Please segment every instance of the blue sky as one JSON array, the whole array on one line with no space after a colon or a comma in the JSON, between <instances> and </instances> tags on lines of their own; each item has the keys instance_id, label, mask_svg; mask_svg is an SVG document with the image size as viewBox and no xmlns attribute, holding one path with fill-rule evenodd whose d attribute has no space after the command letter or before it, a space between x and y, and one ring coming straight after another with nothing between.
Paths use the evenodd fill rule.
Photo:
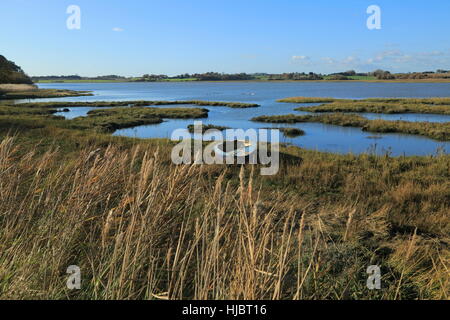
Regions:
<instances>
[{"instance_id":1,"label":"blue sky","mask_svg":"<svg viewBox=\"0 0 450 320\"><path fill-rule=\"evenodd\" d=\"M175 74L214 71L230 73L241 72L312 72L328 73L346 70L369 71L380 68L398 72L450 69L450 1L436 0L307 0L69 0L0 0L0 53L21 66L29 75L48 75L77 74L88 76L115 74L127 76L146 74ZM78 5L81 10L81 30L68 30L66 26L67 15L66 10L69 5ZM366 8L371 5L378 5L381 9L381 30L368 30Z\"/></svg>"}]
</instances>

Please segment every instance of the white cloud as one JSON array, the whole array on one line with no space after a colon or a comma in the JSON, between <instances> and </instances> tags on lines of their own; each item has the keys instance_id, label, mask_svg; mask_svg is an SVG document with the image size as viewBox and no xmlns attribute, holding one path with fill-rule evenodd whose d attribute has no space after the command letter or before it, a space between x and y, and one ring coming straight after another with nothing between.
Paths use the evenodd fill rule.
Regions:
<instances>
[{"instance_id":1,"label":"white cloud","mask_svg":"<svg viewBox=\"0 0 450 320\"><path fill-rule=\"evenodd\" d=\"M294 64L301 65L306 67L307 66L311 66L312 64L311 58L309 56L301 55L295 55L291 57L291 63Z\"/></svg>"},{"instance_id":2,"label":"white cloud","mask_svg":"<svg viewBox=\"0 0 450 320\"><path fill-rule=\"evenodd\" d=\"M378 63L396 57L399 59L405 55L399 50L387 50L389 51L384 51L379 53L373 58L369 58L367 62L369 63L378 62Z\"/></svg>"},{"instance_id":3,"label":"white cloud","mask_svg":"<svg viewBox=\"0 0 450 320\"><path fill-rule=\"evenodd\" d=\"M330 57L325 57L321 58L322 61L329 65L333 65L337 67L346 68L359 65L360 63L360 58L355 56L348 56L345 58L341 59L337 59Z\"/></svg>"},{"instance_id":4,"label":"white cloud","mask_svg":"<svg viewBox=\"0 0 450 320\"><path fill-rule=\"evenodd\" d=\"M310 57L306 56L302 56L304 55L300 56L294 55L293 57L292 55L292 60L297 61L309 61L310 59Z\"/></svg>"},{"instance_id":5,"label":"white cloud","mask_svg":"<svg viewBox=\"0 0 450 320\"><path fill-rule=\"evenodd\" d=\"M111 30L115 32L121 32L125 30L119 27L115 27Z\"/></svg>"},{"instance_id":6,"label":"white cloud","mask_svg":"<svg viewBox=\"0 0 450 320\"><path fill-rule=\"evenodd\" d=\"M393 72L407 72L442 69L447 69L450 64L450 51L440 50L431 50L423 52L405 52L396 48L391 49L378 52L374 52L370 55L361 56L356 54L340 57L317 57L315 58L302 55L295 55L291 57L291 63L306 66L311 66L315 68L311 71L324 72L337 72L347 70L355 70L358 72L366 72L378 69L389 70Z\"/></svg>"},{"instance_id":7,"label":"white cloud","mask_svg":"<svg viewBox=\"0 0 450 320\"><path fill-rule=\"evenodd\" d=\"M408 65L411 70L411 66L418 68L443 64L448 60L449 56L444 53L445 52L439 51L422 52L414 53L405 53L399 50L391 50L387 51L384 51L377 54L372 58L367 59L366 62L368 64L381 64L388 68L393 68L393 69Z\"/></svg>"},{"instance_id":8,"label":"white cloud","mask_svg":"<svg viewBox=\"0 0 450 320\"><path fill-rule=\"evenodd\" d=\"M446 55L445 54L445 53L441 51L437 51L437 50L435 51L427 52L423 52L419 53L420 56L433 57L437 57Z\"/></svg>"},{"instance_id":9,"label":"white cloud","mask_svg":"<svg viewBox=\"0 0 450 320\"><path fill-rule=\"evenodd\" d=\"M342 62L344 64L352 64L357 63L359 62L359 58L353 56L349 56L345 58Z\"/></svg>"},{"instance_id":10,"label":"white cloud","mask_svg":"<svg viewBox=\"0 0 450 320\"><path fill-rule=\"evenodd\" d=\"M336 60L330 57L325 57L321 59L328 64L335 64L336 62Z\"/></svg>"}]
</instances>

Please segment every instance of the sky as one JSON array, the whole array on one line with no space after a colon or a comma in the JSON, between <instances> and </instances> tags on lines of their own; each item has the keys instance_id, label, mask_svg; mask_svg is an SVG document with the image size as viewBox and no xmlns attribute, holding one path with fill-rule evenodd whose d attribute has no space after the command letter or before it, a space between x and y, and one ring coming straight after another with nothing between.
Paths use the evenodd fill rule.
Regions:
<instances>
[{"instance_id":1,"label":"sky","mask_svg":"<svg viewBox=\"0 0 450 320\"><path fill-rule=\"evenodd\" d=\"M137 76L144 74L166 74L199 73L211 71L229 73L244 72L248 73L263 72L271 73L302 72L333 73L352 69L362 73L380 68L396 72L426 71L440 69L450 69L450 1L436 0L193 0L38 0L0 0L0 54L17 63L31 76L76 74L84 76L110 75ZM381 29L369 29L367 7L377 5L380 9ZM80 29L68 29L67 20L73 15L66 12L70 4L80 7Z\"/></svg>"}]
</instances>

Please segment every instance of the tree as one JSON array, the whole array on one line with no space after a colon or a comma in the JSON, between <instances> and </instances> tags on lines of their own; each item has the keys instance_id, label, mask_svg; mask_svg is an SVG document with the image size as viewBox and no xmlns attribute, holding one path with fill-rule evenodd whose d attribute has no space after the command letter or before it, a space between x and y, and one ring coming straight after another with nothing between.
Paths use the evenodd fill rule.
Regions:
<instances>
[{"instance_id":1,"label":"tree","mask_svg":"<svg viewBox=\"0 0 450 320\"><path fill-rule=\"evenodd\" d=\"M0 55L0 83L24 84L33 84L32 80L24 73L22 69L13 62L6 59L4 56Z\"/></svg>"},{"instance_id":2,"label":"tree","mask_svg":"<svg viewBox=\"0 0 450 320\"><path fill-rule=\"evenodd\" d=\"M355 76L356 74L357 73L353 70L348 70L350 71L347 71L343 73L341 73L345 76Z\"/></svg>"},{"instance_id":3,"label":"tree","mask_svg":"<svg viewBox=\"0 0 450 320\"><path fill-rule=\"evenodd\" d=\"M342 74L334 74L336 75L332 75L327 79L330 80L348 80L350 79L346 76Z\"/></svg>"},{"instance_id":4,"label":"tree","mask_svg":"<svg viewBox=\"0 0 450 320\"><path fill-rule=\"evenodd\" d=\"M373 71L373 74L377 79L382 80L395 79L395 78L389 71L385 71L380 69Z\"/></svg>"}]
</instances>

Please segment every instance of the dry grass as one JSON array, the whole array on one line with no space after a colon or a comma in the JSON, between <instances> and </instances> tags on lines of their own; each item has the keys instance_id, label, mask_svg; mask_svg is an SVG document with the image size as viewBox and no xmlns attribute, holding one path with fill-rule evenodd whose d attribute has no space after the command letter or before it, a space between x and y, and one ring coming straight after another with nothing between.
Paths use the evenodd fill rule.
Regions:
<instances>
[{"instance_id":1,"label":"dry grass","mask_svg":"<svg viewBox=\"0 0 450 320\"><path fill-rule=\"evenodd\" d=\"M338 99L329 97L290 97L288 98L278 99L277 102L294 103L329 103L337 101L343 101L342 99Z\"/></svg>"},{"instance_id":2,"label":"dry grass","mask_svg":"<svg viewBox=\"0 0 450 320\"><path fill-rule=\"evenodd\" d=\"M92 96L93 94L88 91L81 91L53 89L38 89L34 86L28 84L28 87L24 87L21 91L19 87L14 90L9 90L14 88L10 88L4 91L4 93L1 97L1 99L9 100L20 99L50 98L74 97L81 96Z\"/></svg>"},{"instance_id":3,"label":"dry grass","mask_svg":"<svg viewBox=\"0 0 450 320\"><path fill-rule=\"evenodd\" d=\"M285 152L300 153L304 159L301 164L286 164L275 177L260 177L253 166L174 166L169 162L170 146L149 142L128 143L126 139L111 139L112 143L105 144L103 138L71 136L67 141L31 143L30 136L64 136L60 129L43 128L25 137L3 137L0 146L0 298L66 299L411 299L448 299L449 157L443 154L435 158L387 158L371 156L340 156L290 149ZM372 264L379 264L383 270L382 291L366 289L366 267ZM67 266L76 264L82 268L82 290L68 291L65 286ZM78 146L66 149L76 141Z\"/></svg>"},{"instance_id":4,"label":"dry grass","mask_svg":"<svg viewBox=\"0 0 450 320\"><path fill-rule=\"evenodd\" d=\"M355 99L343 99L328 97L291 97L277 100L278 102L299 103L334 103L338 104L343 103L351 104L356 103L374 103L403 104L410 105L414 104L445 105L450 105L450 98L446 97L420 98L377 98Z\"/></svg>"},{"instance_id":5,"label":"dry grass","mask_svg":"<svg viewBox=\"0 0 450 320\"><path fill-rule=\"evenodd\" d=\"M302 129L290 127L274 127L270 128L266 128L269 130L277 129L278 130L284 134L284 136L292 138L304 135L305 133Z\"/></svg>"},{"instance_id":6,"label":"dry grass","mask_svg":"<svg viewBox=\"0 0 450 320\"><path fill-rule=\"evenodd\" d=\"M221 131L226 130L231 128L224 126L213 125L211 124L201 125L201 132L204 133L209 130L214 130ZM194 133L196 128L195 127L192 123L191 125L188 125L187 128L190 133Z\"/></svg>"},{"instance_id":7,"label":"dry grass","mask_svg":"<svg viewBox=\"0 0 450 320\"><path fill-rule=\"evenodd\" d=\"M37 86L28 84L0 84L0 93L2 92L6 92L25 91L30 91L37 90Z\"/></svg>"},{"instance_id":8,"label":"dry grass","mask_svg":"<svg viewBox=\"0 0 450 320\"><path fill-rule=\"evenodd\" d=\"M35 107L40 108L56 108L79 107L87 106L88 107L136 107L153 106L176 105L189 105L206 106L217 107L242 108L252 108L259 107L260 105L252 103L231 102L215 101L191 100L163 101L147 100L132 100L128 101L95 101L87 102L83 101L77 102L42 102L22 103L15 105L17 106L31 108Z\"/></svg>"}]
</instances>

